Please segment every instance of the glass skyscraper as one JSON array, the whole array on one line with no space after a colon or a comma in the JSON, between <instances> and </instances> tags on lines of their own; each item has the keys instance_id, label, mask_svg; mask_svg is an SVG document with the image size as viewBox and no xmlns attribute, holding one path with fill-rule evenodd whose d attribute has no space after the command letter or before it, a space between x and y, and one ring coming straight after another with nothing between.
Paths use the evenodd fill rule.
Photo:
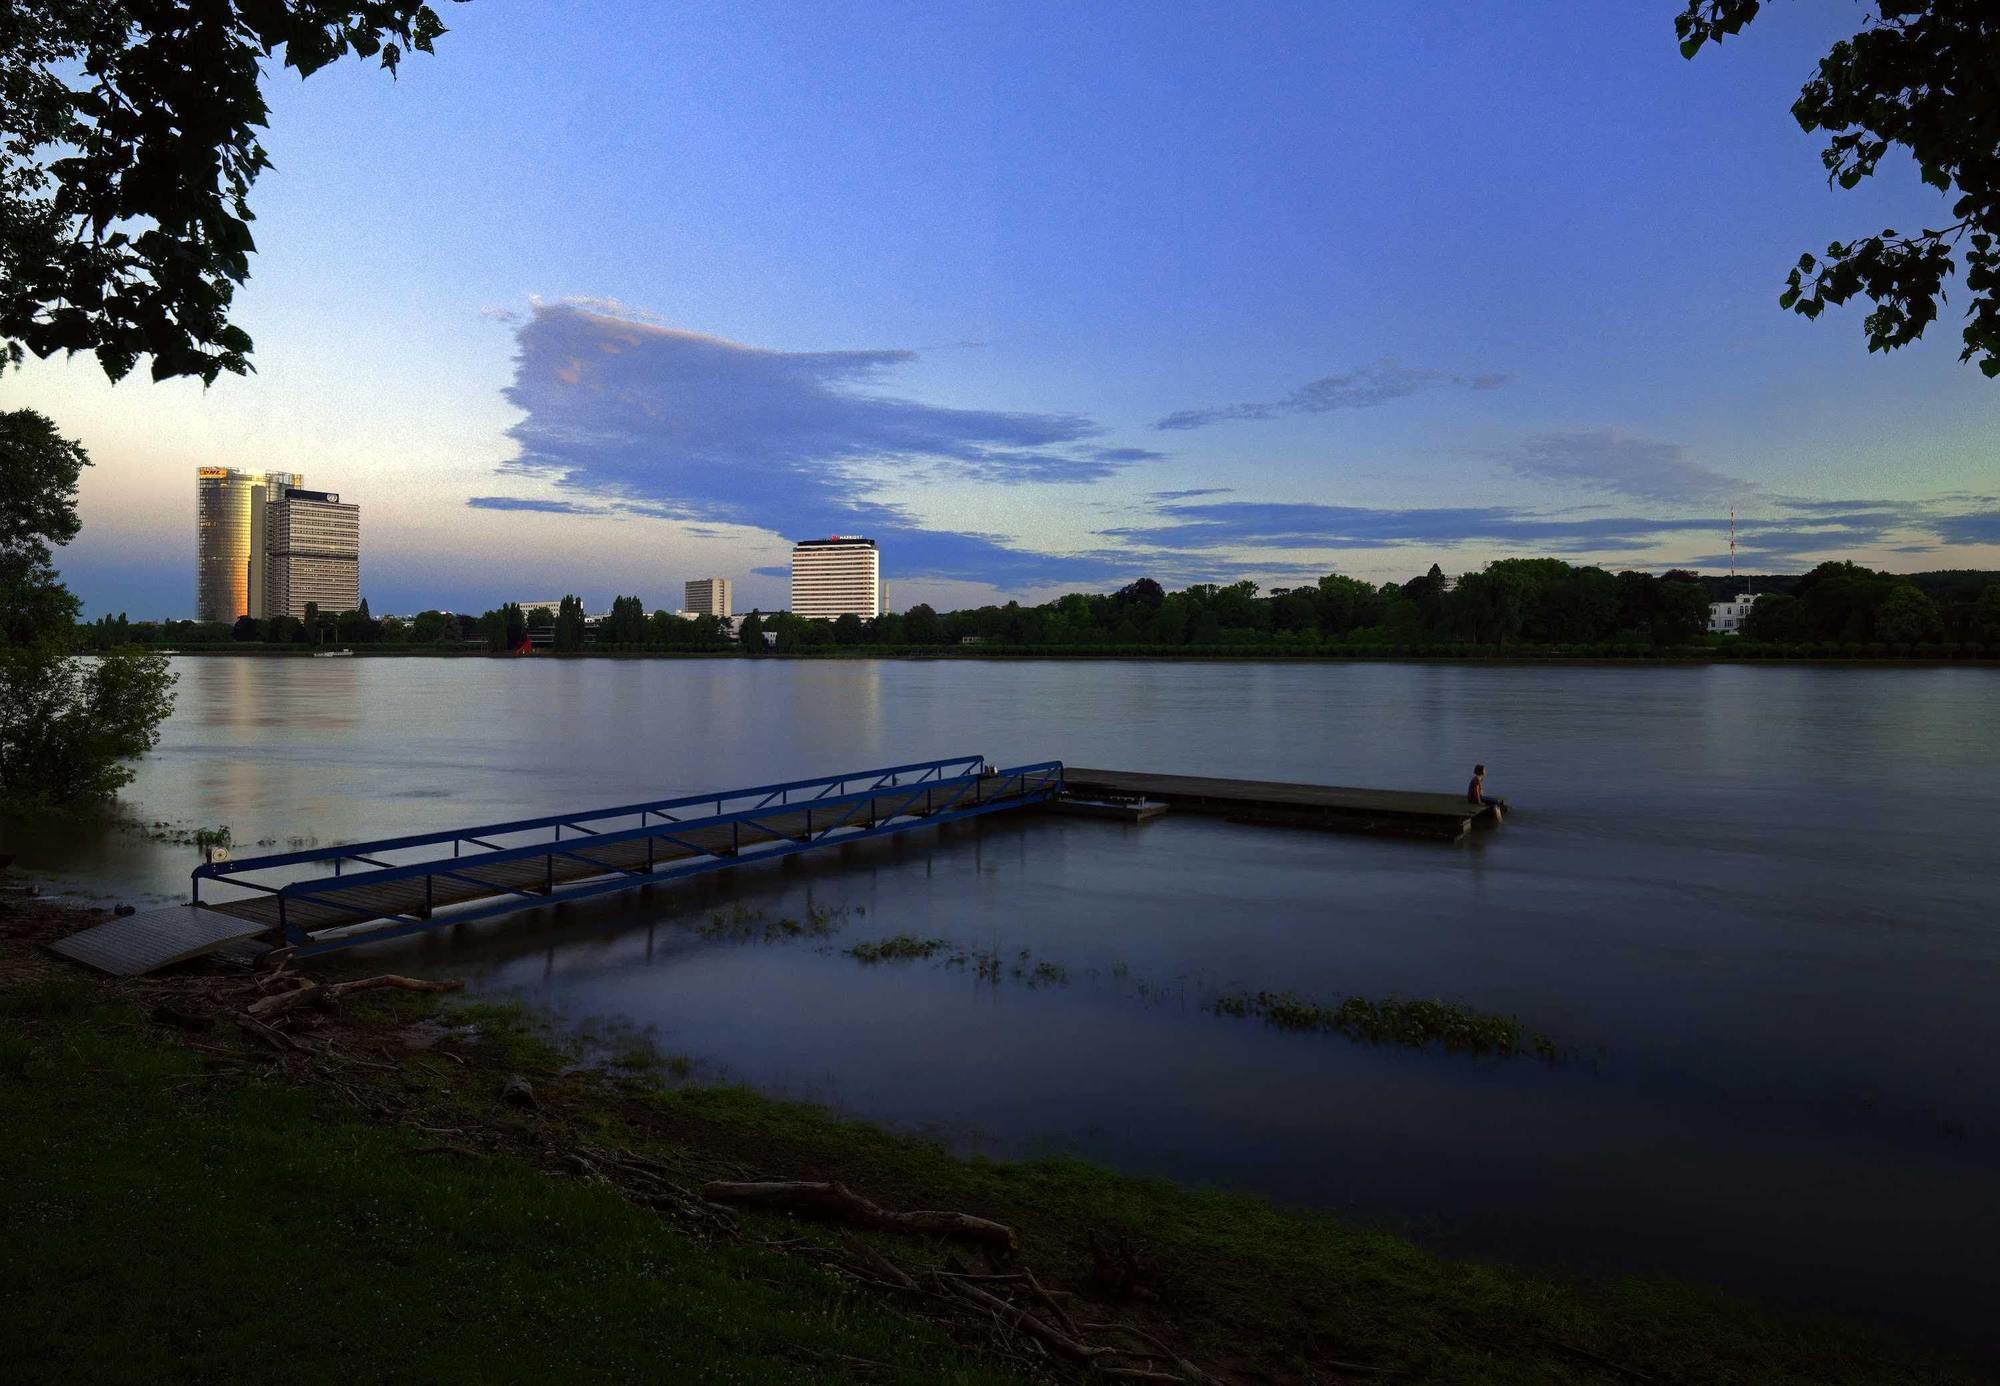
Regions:
<instances>
[{"instance_id":1,"label":"glass skyscraper","mask_svg":"<svg viewBox=\"0 0 2000 1386\"><path fill-rule=\"evenodd\" d=\"M265 603L264 505L282 495L283 488L302 483L300 474L250 472L226 467L197 467L197 620L231 622L243 615L263 616Z\"/></svg>"}]
</instances>

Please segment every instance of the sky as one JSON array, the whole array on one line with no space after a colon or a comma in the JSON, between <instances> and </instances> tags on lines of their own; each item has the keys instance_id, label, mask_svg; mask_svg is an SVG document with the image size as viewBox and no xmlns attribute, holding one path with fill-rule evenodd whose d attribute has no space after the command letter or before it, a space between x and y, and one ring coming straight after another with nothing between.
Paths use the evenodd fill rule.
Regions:
<instances>
[{"instance_id":1,"label":"sky","mask_svg":"<svg viewBox=\"0 0 2000 1386\"><path fill-rule=\"evenodd\" d=\"M621 4L478 0L439 7L452 31L393 79L361 63L270 77L272 169L254 189L258 251L236 318L256 340L254 376L110 386L89 357L0 374L0 408L37 407L89 449L80 535L59 562L90 614L192 615L196 466L287 469L362 506L362 588L376 614L578 593L592 611L624 592L671 610L688 577L732 577L739 608L783 606L789 542L839 533L876 537L893 605L955 606L1111 588L1138 577L1287 586L1332 570L1380 582L1529 554L1623 567L1727 570L1730 510L1745 571L1796 571L1833 556L1897 570L2000 566L2000 385L1958 361L1957 304L1911 349L1868 355L1853 306L1811 323L1776 308L1786 269L1833 238L1944 221L1945 200L1894 158L1856 191L1834 190L1788 108L1819 55L1859 21L1862 5L1773 4L1737 39L1683 61L1671 27L1680 0L1355 4Z\"/></svg>"}]
</instances>

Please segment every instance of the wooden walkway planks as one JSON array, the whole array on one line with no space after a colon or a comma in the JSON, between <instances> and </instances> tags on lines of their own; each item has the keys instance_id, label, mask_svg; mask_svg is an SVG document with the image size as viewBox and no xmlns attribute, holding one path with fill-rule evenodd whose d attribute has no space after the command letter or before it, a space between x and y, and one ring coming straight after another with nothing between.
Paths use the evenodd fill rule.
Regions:
<instances>
[{"instance_id":1,"label":"wooden walkway planks","mask_svg":"<svg viewBox=\"0 0 2000 1386\"><path fill-rule=\"evenodd\" d=\"M1183 811L1211 813L1244 820L1290 823L1347 831L1458 838L1491 812L1458 795L1082 768L1065 766L1065 792L1086 797L1093 793L1137 795L1164 802Z\"/></svg>"},{"instance_id":2,"label":"wooden walkway planks","mask_svg":"<svg viewBox=\"0 0 2000 1386\"><path fill-rule=\"evenodd\" d=\"M625 872L642 879L651 868L708 856L724 856L778 842L800 842L831 827L866 828L890 820L916 826L942 810L1017 798L1033 788L1022 775L980 779L962 799L949 788L923 789L914 785L886 791L857 802L822 805L800 803L732 824L696 824L681 830L672 823L658 823L648 836L596 846L586 832L533 846L538 854L525 859L490 862L477 853L427 862L427 874L376 882L365 868L331 881L322 880L309 895L288 895L282 908L286 922L309 932L401 916L423 917L449 906L502 898L515 893L541 894L560 887ZM205 903L201 908L275 930L280 924L280 902L274 894Z\"/></svg>"}]
</instances>

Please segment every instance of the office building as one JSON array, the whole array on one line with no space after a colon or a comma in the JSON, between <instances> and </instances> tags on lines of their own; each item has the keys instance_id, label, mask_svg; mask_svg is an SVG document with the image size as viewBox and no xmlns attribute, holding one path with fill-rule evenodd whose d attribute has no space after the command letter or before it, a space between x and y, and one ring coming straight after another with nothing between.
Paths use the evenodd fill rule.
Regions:
<instances>
[{"instance_id":1,"label":"office building","mask_svg":"<svg viewBox=\"0 0 2000 1386\"><path fill-rule=\"evenodd\" d=\"M233 622L245 614L262 617L265 613L267 507L275 492L301 483L298 474L257 472L205 465L197 468L197 618L204 621Z\"/></svg>"},{"instance_id":2,"label":"office building","mask_svg":"<svg viewBox=\"0 0 2000 1386\"><path fill-rule=\"evenodd\" d=\"M727 578L715 577L686 581L684 591L684 604L689 615L724 616L731 614L732 604L731 584Z\"/></svg>"},{"instance_id":3,"label":"office building","mask_svg":"<svg viewBox=\"0 0 2000 1386\"><path fill-rule=\"evenodd\" d=\"M359 604L359 505L343 503L337 493L307 490L287 485L265 506L266 556L265 615L304 618L309 603L327 615L354 610Z\"/></svg>"},{"instance_id":4,"label":"office building","mask_svg":"<svg viewBox=\"0 0 2000 1386\"><path fill-rule=\"evenodd\" d=\"M793 548L790 584L790 607L792 614L804 619L833 619L850 614L869 620L881 613L879 554L875 542L869 538L835 536L824 539L799 541Z\"/></svg>"}]
</instances>

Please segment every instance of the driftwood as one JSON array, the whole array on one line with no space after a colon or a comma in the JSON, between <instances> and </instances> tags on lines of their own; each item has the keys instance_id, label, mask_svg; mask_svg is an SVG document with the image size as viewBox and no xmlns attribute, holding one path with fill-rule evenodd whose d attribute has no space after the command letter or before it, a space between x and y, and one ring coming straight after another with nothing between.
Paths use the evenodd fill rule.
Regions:
<instances>
[{"instance_id":1,"label":"driftwood","mask_svg":"<svg viewBox=\"0 0 2000 1386\"><path fill-rule=\"evenodd\" d=\"M837 1222L973 1241L1010 1252L1018 1246L1013 1230L998 1222L959 1212L925 1210L902 1212L887 1210L836 1182L796 1181L736 1182L717 1180L703 1186L703 1196L717 1202L779 1210Z\"/></svg>"},{"instance_id":2,"label":"driftwood","mask_svg":"<svg viewBox=\"0 0 2000 1386\"><path fill-rule=\"evenodd\" d=\"M303 1005L330 1006L348 994L369 990L396 989L429 993L446 993L460 991L464 984L457 980L432 981L385 973L380 976L324 985L308 981L289 990L266 996L250 1004L246 1011L251 1015L265 1017L281 1014Z\"/></svg>"}]
</instances>

